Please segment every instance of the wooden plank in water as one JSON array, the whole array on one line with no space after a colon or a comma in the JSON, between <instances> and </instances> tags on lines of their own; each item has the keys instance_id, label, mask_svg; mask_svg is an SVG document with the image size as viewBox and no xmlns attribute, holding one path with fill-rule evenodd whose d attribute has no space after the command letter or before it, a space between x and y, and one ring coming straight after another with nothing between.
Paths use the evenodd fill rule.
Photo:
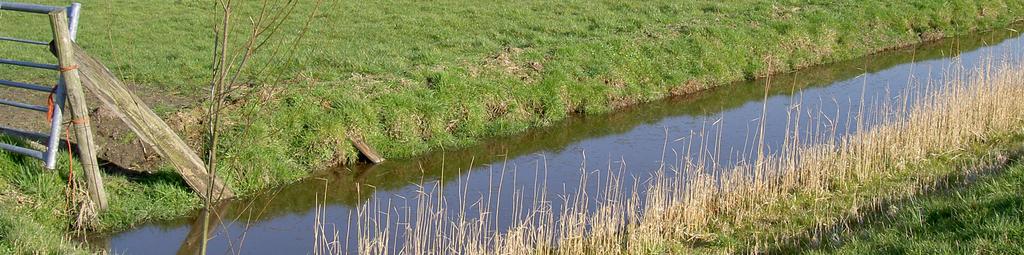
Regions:
<instances>
[{"instance_id":1,"label":"wooden plank in water","mask_svg":"<svg viewBox=\"0 0 1024 255\"><path fill-rule=\"evenodd\" d=\"M358 135L348 135L349 139L353 144L360 152L363 155L369 160L375 164L379 164L385 160L381 155L362 139L362 137Z\"/></svg>"},{"instance_id":2,"label":"wooden plank in water","mask_svg":"<svg viewBox=\"0 0 1024 255\"><path fill-rule=\"evenodd\" d=\"M89 55L78 45L74 43L75 58L79 61L83 82L100 100L117 114L142 140L153 148L176 168L185 181L191 186L196 193L205 198L210 187L213 191L211 200L219 200L234 196L233 191L217 178L212 178L207 170L203 161L175 132L140 99L128 90L124 83L118 79L112 72L99 61Z\"/></svg>"}]
</instances>

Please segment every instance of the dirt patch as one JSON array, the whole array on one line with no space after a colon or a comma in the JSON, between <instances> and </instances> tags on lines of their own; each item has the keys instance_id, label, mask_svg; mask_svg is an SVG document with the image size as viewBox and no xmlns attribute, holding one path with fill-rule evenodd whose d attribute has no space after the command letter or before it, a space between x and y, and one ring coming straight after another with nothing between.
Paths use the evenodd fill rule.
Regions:
<instances>
[{"instance_id":1,"label":"dirt patch","mask_svg":"<svg viewBox=\"0 0 1024 255\"><path fill-rule=\"evenodd\" d=\"M675 96L694 94L703 90L707 89L708 86L698 81L694 80L689 80L684 84L670 88L670 95Z\"/></svg>"},{"instance_id":2,"label":"dirt patch","mask_svg":"<svg viewBox=\"0 0 1024 255\"><path fill-rule=\"evenodd\" d=\"M512 47L508 47L503 49L496 54L488 57L484 60L482 65L471 65L468 67L471 77L477 77L483 73L488 72L498 72L518 78L527 83L532 83L536 81L538 76L544 69L543 63L531 61L522 61L520 56L525 50L521 48Z\"/></svg>"},{"instance_id":3,"label":"dirt patch","mask_svg":"<svg viewBox=\"0 0 1024 255\"><path fill-rule=\"evenodd\" d=\"M0 106L0 125L24 130L28 130L40 132L45 130L46 122L46 114L40 112L28 110L7 106ZM0 99L7 100L36 105L47 105L47 93L12 88L4 86L0 86Z\"/></svg>"},{"instance_id":4,"label":"dirt patch","mask_svg":"<svg viewBox=\"0 0 1024 255\"><path fill-rule=\"evenodd\" d=\"M20 205L27 205L31 206L35 204L35 202L32 198L21 193L12 188L5 186L0 186L0 203L8 203Z\"/></svg>"},{"instance_id":5,"label":"dirt patch","mask_svg":"<svg viewBox=\"0 0 1024 255\"><path fill-rule=\"evenodd\" d=\"M603 80L604 84L614 88L623 88L627 87L627 83L624 80L616 78L607 78Z\"/></svg>"},{"instance_id":6,"label":"dirt patch","mask_svg":"<svg viewBox=\"0 0 1024 255\"><path fill-rule=\"evenodd\" d=\"M121 121L111 109L107 109L98 98L86 91L87 103L90 108L90 121L92 125L97 148L97 156L101 163L101 168L122 170L143 171L147 172L152 171L162 162L152 148L147 148L129 127ZM151 88L136 86L130 86L131 90L152 108L162 111L169 111L173 112L193 106L198 102L197 97L186 97ZM4 106L0 106L0 125L26 130L44 133L48 132L49 123L44 113ZM0 87L0 98L38 105L47 105L48 93L5 87ZM66 123L61 132L62 139L66 139L68 135ZM65 107L64 123L71 119ZM71 131L70 137L74 140L74 135ZM61 149L67 149L63 144Z\"/></svg>"},{"instance_id":7,"label":"dirt patch","mask_svg":"<svg viewBox=\"0 0 1024 255\"><path fill-rule=\"evenodd\" d=\"M922 42L927 42L936 41L948 37L945 33L938 29L929 29L929 30L919 33L918 37L919 36Z\"/></svg>"},{"instance_id":8,"label":"dirt patch","mask_svg":"<svg viewBox=\"0 0 1024 255\"><path fill-rule=\"evenodd\" d=\"M94 109L90 114L90 119L93 124L93 132L96 138L97 144L97 157L102 160L112 164L106 167L115 167L137 171L146 171L153 170L159 162L155 151L145 145L139 139L117 116L113 111L105 106L101 106Z\"/></svg>"}]
</instances>

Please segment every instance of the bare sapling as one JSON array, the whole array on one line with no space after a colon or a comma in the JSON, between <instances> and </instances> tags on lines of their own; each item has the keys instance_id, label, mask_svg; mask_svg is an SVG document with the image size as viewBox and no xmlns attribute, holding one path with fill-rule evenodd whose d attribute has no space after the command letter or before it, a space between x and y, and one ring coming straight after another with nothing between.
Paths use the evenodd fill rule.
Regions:
<instances>
[{"instance_id":1,"label":"bare sapling","mask_svg":"<svg viewBox=\"0 0 1024 255\"><path fill-rule=\"evenodd\" d=\"M290 63L295 51L321 4L322 0L315 1L315 6L308 15L300 34L288 40L281 38L280 33L292 19L300 2L295 0L263 0L258 3L243 1L239 3L231 0L218 0L213 3L214 24L213 28L214 44L212 55L211 77L206 105L206 122L205 145L206 163L211 180L217 178L218 162L218 146L228 96L242 88L241 84L264 83L272 83L285 77L273 77L266 71L272 66L271 62L281 62ZM206 192L202 216L203 226L202 254L206 253L209 237L210 209L217 200L213 195L217 193L212 186ZM249 71L250 67L259 63L254 63L255 57L265 51L270 55L259 59L268 61L254 71ZM287 60L281 61L281 48L288 48ZM256 11L250 15L236 15L236 11L254 10ZM235 26L238 21L244 22L239 26ZM236 39L236 35L240 36L244 39Z\"/></svg>"}]
</instances>

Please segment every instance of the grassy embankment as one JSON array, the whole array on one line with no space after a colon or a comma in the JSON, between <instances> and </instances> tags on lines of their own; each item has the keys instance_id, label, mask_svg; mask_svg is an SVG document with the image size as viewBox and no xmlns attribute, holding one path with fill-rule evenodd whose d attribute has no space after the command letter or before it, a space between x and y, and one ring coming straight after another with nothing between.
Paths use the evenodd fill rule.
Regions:
<instances>
[{"instance_id":1,"label":"grassy embankment","mask_svg":"<svg viewBox=\"0 0 1024 255\"><path fill-rule=\"evenodd\" d=\"M225 163L224 176L242 195L295 180L328 162L354 160L354 153L344 142L347 131L359 132L389 157L410 156L439 146L458 147L488 136L512 134L533 126L547 125L572 113L593 113L758 76L860 56L885 49L980 29L998 28L1018 19L1024 5L1014 1L939 1L881 2L845 1L825 5L753 1L733 2L622 2L508 3L416 2L388 4L332 1L318 16L311 36L300 45L295 61L275 71L273 84L255 84L257 93L241 96L221 151ZM88 19L84 19L79 42L131 82L160 91L188 97L200 96L209 65L209 18L203 4L189 1L146 3L134 1L86 3ZM60 208L64 175L39 170L30 160L4 154L0 158L5 199L0 202L0 246L9 249L47 249L61 235L68 220ZM143 179L107 176L112 203L97 229L114 231L144 220L175 217L199 204L166 169ZM29 23L38 17L5 14L0 21L23 24L6 31L4 35L45 39L45 22ZM51 78L46 74L3 69L0 76L40 82ZM21 48L3 45L0 55L21 59L43 61L46 53L22 57ZM161 109L170 114L177 109Z\"/></svg>"},{"instance_id":2,"label":"grassy embankment","mask_svg":"<svg viewBox=\"0 0 1024 255\"><path fill-rule=\"evenodd\" d=\"M882 220L856 228L836 238L840 245L827 246L813 253L832 253L855 254L880 253L897 254L965 254L994 253L1015 254L1024 253L1024 188L1024 165L1018 162L1007 168L1005 172L983 177L969 187L950 190L914 199L887 212Z\"/></svg>"},{"instance_id":3,"label":"grassy embankment","mask_svg":"<svg viewBox=\"0 0 1024 255\"><path fill-rule=\"evenodd\" d=\"M449 205L440 201L436 185L425 184L413 203L431 214L393 215L400 209L387 207L385 201L371 201L361 208L359 250L382 252L396 245L405 252L454 251L473 254L482 253L524 254L533 252L567 254L615 251L630 253L734 253L784 251L822 246L842 247L842 234L860 228L861 221L884 226L885 219L871 219L879 213L891 213L905 227L909 217L921 216L899 206L915 206L916 199L946 189L960 189L982 175L985 181L1019 185L1016 179L996 180L983 176L1001 172L1022 156L1024 136L1024 65L972 69L971 75L956 76L942 89L914 100L879 106L878 115L865 117L866 121L877 121L882 124L837 141L828 139L839 127L828 127L812 138L791 136L785 146L733 168L710 169L703 158L683 158L646 183L644 196L633 190L620 190L615 173L598 173L591 177L602 179L602 193L558 194L567 206L552 207L544 200L519 200L510 203L532 206L505 229L494 229L497 211L488 204ZM948 210L927 216L948 225L946 233L924 231L912 234L921 240L935 239L934 243L905 244L921 249L993 250L997 252L1019 251L1024 245L1011 238L1020 234L1020 194L997 193L1000 212L980 210L970 214L956 214ZM891 242L898 238L884 228L868 225L867 230L855 234L850 249L869 249L872 242ZM400 227L412 235L394 235L379 223L394 217L415 219L415 224ZM464 209L487 215L478 219L448 218L446 211ZM940 241L978 235L980 240L962 245ZM992 201L982 198L961 207L960 212ZM818 126L818 124L793 122L786 134L795 134L799 125ZM714 151L713 141L692 149ZM789 114L802 115L801 107L794 107ZM981 184L973 194L978 194L989 187ZM986 224L968 226L972 221ZM587 201L597 197L597 205ZM526 187L543 190L547 187Z\"/></svg>"}]
</instances>

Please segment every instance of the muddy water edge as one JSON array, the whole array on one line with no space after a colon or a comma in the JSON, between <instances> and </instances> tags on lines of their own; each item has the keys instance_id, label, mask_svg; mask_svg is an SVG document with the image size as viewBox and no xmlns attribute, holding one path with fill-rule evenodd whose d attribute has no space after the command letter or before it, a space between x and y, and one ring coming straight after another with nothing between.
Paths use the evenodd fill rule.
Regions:
<instances>
[{"instance_id":1,"label":"muddy water edge","mask_svg":"<svg viewBox=\"0 0 1024 255\"><path fill-rule=\"evenodd\" d=\"M665 165L671 165L681 157L710 157L717 166L729 165L751 156L758 141L756 131L764 113L763 145L769 148L781 148L787 128L786 112L796 101L809 112L834 114L800 116L812 124L799 129L809 132L833 126L841 126L833 139L856 131L856 126L849 123L859 111L869 111L877 106L910 96L900 93L915 90L907 87L925 83L940 84L948 70L956 68L970 69L988 60L1016 62L1023 52L1024 40L1017 31L1024 27L1018 25L1007 29L941 40L838 63L810 68L761 80L737 83L698 93L625 108L612 113L575 117L516 136L496 138L477 146L455 150L442 150L411 159L393 160L377 165L342 166L317 173L299 182L267 191L258 196L234 200L216 207L216 228L211 231L210 254L233 253L261 254L302 253L313 250L315 222L322 221L340 233L342 245L348 251L357 251L353 223L355 209L369 201L393 201L402 212L415 212L415 198L418 185L430 183L442 186L448 203L486 203L492 208L501 208L496 231L503 229L499 222L510 222L511 212L522 208L509 208L515 197L532 198L537 180L544 180L551 196L584 190L598 193L598 180L580 184L580 175L623 168L627 179L644 179ZM114 253L193 254L199 249L202 223L197 211L188 217L172 221L149 223L125 232L87 237L87 243L96 249ZM714 151L686 149L702 142L714 142ZM456 189L477 198L466 202ZM622 189L630 190L634 184L627 182ZM316 209L319 205L323 210L317 218ZM407 224L397 220L388 224Z\"/></svg>"}]
</instances>

